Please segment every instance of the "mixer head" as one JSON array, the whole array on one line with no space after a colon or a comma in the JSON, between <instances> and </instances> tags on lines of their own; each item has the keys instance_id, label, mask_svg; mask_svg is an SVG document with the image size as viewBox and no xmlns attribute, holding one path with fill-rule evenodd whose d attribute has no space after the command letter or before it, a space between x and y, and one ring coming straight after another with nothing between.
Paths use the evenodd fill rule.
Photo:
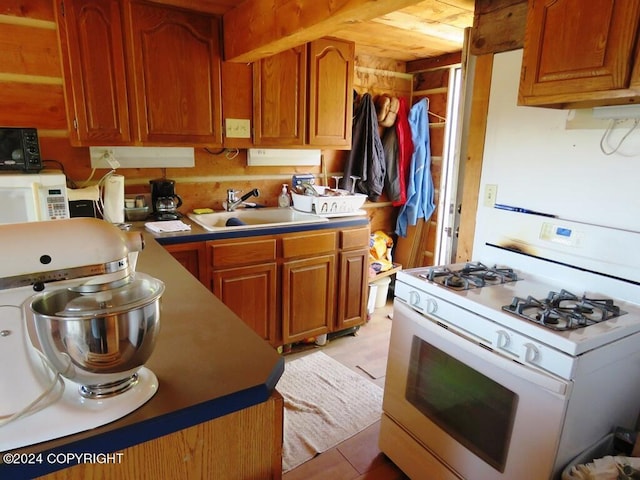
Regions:
<instances>
[{"instance_id":1,"label":"mixer head","mask_svg":"<svg viewBox=\"0 0 640 480\"><path fill-rule=\"evenodd\" d=\"M100 276L100 283L108 283L128 277L133 270L128 254L141 251L144 245L141 233L125 232L111 224L102 220L84 217L42 222L34 222L4 225L0 225L0 250L7 254L0 266L0 290L63 280Z\"/></svg>"}]
</instances>

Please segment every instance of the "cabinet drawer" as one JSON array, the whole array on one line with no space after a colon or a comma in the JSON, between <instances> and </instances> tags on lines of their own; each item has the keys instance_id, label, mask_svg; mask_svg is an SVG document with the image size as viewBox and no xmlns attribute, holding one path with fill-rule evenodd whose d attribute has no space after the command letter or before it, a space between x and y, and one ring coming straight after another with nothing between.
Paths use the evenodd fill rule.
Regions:
<instances>
[{"instance_id":1,"label":"cabinet drawer","mask_svg":"<svg viewBox=\"0 0 640 480\"><path fill-rule=\"evenodd\" d=\"M368 246L370 237L370 231L369 227L363 227L361 228L353 229L340 232L340 243L339 248L344 249L362 248Z\"/></svg>"},{"instance_id":2,"label":"cabinet drawer","mask_svg":"<svg viewBox=\"0 0 640 480\"><path fill-rule=\"evenodd\" d=\"M312 255L335 251L336 247L336 231L310 234L306 235L297 235L283 238L282 243L283 257L288 258Z\"/></svg>"},{"instance_id":3,"label":"cabinet drawer","mask_svg":"<svg viewBox=\"0 0 640 480\"><path fill-rule=\"evenodd\" d=\"M253 264L271 262L276 261L276 238L272 238L262 240L246 242L214 243L210 243L211 251L211 265L216 269L239 265Z\"/></svg>"}]
</instances>

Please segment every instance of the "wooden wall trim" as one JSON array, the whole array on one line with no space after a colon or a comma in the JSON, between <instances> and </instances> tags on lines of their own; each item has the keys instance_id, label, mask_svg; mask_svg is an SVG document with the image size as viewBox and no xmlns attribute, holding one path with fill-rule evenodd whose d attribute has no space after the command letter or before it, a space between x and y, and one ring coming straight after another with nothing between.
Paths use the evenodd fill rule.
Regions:
<instances>
[{"instance_id":1,"label":"wooden wall trim","mask_svg":"<svg viewBox=\"0 0 640 480\"><path fill-rule=\"evenodd\" d=\"M56 23L54 21L44 20L34 18L0 14L0 24L15 25L46 29L55 30L57 29Z\"/></svg>"},{"instance_id":2,"label":"wooden wall trim","mask_svg":"<svg viewBox=\"0 0 640 480\"><path fill-rule=\"evenodd\" d=\"M442 55L438 57L418 60L407 62L407 72L416 72L440 68L448 68L454 65L461 63L462 53L463 52L459 51L448 54Z\"/></svg>"},{"instance_id":3,"label":"wooden wall trim","mask_svg":"<svg viewBox=\"0 0 640 480\"><path fill-rule=\"evenodd\" d=\"M383 76L388 76L397 77L402 79L413 80L413 75L409 73L400 72L387 70L381 70L376 68L360 66L355 65L355 71L357 72L368 73L372 73L376 75Z\"/></svg>"},{"instance_id":4,"label":"wooden wall trim","mask_svg":"<svg viewBox=\"0 0 640 480\"><path fill-rule=\"evenodd\" d=\"M474 22L471 34L470 49L471 54L478 55L508 51L523 47L527 12L528 6L527 0L475 0Z\"/></svg>"},{"instance_id":5,"label":"wooden wall trim","mask_svg":"<svg viewBox=\"0 0 640 480\"><path fill-rule=\"evenodd\" d=\"M477 57L475 68L469 126L467 153L464 166L464 180L458 242L456 257L458 262L471 261L475 231L476 212L478 207L478 202L484 147L493 63L493 53Z\"/></svg>"}]
</instances>

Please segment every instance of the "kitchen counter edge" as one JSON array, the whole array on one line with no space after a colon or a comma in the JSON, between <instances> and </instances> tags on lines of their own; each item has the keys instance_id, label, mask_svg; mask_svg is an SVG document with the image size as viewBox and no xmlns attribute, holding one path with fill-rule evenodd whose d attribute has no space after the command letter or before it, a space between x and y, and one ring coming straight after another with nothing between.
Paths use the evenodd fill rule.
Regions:
<instances>
[{"instance_id":1,"label":"kitchen counter edge","mask_svg":"<svg viewBox=\"0 0 640 480\"><path fill-rule=\"evenodd\" d=\"M168 245L213 240L225 239L244 238L298 232L313 231L327 229L343 228L368 225L370 220L367 215L358 216L331 218L326 222L318 223L283 225L250 229L229 230L212 232L205 229L185 216L181 220L186 224L190 226L192 230L167 233L154 233L148 232L162 245ZM134 222L134 227L144 228L144 222Z\"/></svg>"}]
</instances>

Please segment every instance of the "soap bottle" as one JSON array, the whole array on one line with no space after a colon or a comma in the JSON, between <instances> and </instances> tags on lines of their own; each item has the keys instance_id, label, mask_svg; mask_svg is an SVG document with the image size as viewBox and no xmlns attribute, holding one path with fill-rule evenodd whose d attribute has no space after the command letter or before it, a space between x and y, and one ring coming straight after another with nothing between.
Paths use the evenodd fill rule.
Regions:
<instances>
[{"instance_id":1,"label":"soap bottle","mask_svg":"<svg viewBox=\"0 0 640 480\"><path fill-rule=\"evenodd\" d=\"M285 208L291 206L290 199L287 188L287 184L283 184L282 186L282 190L278 198L278 206L282 208Z\"/></svg>"}]
</instances>

